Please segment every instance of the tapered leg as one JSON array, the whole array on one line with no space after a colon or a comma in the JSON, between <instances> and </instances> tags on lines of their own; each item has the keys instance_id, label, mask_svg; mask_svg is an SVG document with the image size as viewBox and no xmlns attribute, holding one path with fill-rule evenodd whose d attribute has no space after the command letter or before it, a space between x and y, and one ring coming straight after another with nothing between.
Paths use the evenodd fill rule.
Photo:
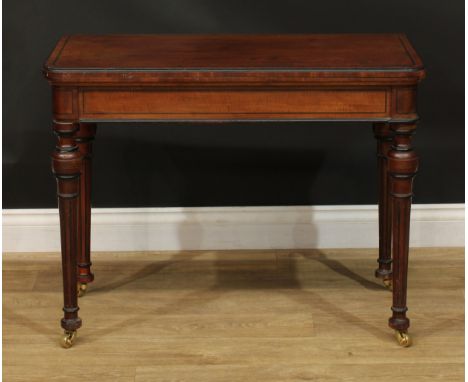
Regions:
<instances>
[{"instance_id":1,"label":"tapered leg","mask_svg":"<svg viewBox=\"0 0 468 382\"><path fill-rule=\"evenodd\" d=\"M92 160L92 144L96 131L96 124L92 123L80 123L79 131L76 134L76 143L83 158L81 171L80 184L80 190L81 196L79 210L79 221L78 230L79 234L77 262L78 282L78 295L81 296L86 292L87 284L94 280L94 276L91 270L90 245L91 213L91 182Z\"/></svg>"},{"instance_id":2,"label":"tapered leg","mask_svg":"<svg viewBox=\"0 0 468 382\"><path fill-rule=\"evenodd\" d=\"M60 220L62 264L64 303L64 316L61 321L61 325L65 330L65 334L62 340L62 346L67 347L72 346L76 331L81 325L81 320L78 316L77 291L77 272L78 226L80 183L80 177L82 157L75 142L75 134L78 129L78 125L70 122L54 122L54 129L58 137L58 143L52 155L52 169L57 181L57 191Z\"/></svg>"},{"instance_id":3,"label":"tapered leg","mask_svg":"<svg viewBox=\"0 0 468 382\"><path fill-rule=\"evenodd\" d=\"M409 346L409 338L406 332L410 324L409 320L406 316L407 308L407 284L408 262L410 219L410 213L412 197L413 180L418 168L418 158L411 144L411 138L416 128L416 123L392 123L391 128L395 134L392 147L388 155L388 169L391 181L390 187L392 199L393 219L393 295L392 316L389 320L389 326L396 330L397 337L401 345Z\"/></svg>"},{"instance_id":4,"label":"tapered leg","mask_svg":"<svg viewBox=\"0 0 468 382\"><path fill-rule=\"evenodd\" d=\"M375 276L383 279L384 285L391 288L392 261L391 254L391 237L392 233L391 220L391 198L388 186L387 156L391 147L393 134L388 123L375 123L373 127L374 131L374 135L377 141L378 178L379 198L379 257L377 261L379 265L375 272Z\"/></svg>"}]
</instances>

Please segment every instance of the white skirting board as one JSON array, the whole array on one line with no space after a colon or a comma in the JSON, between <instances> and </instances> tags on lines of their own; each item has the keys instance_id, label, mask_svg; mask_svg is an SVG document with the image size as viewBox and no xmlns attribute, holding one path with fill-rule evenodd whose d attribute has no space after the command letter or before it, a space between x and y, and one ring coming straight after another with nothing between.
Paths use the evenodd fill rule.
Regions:
<instances>
[{"instance_id":1,"label":"white skirting board","mask_svg":"<svg viewBox=\"0 0 468 382\"><path fill-rule=\"evenodd\" d=\"M92 210L92 251L198 250L219 249L371 248L378 246L377 205L351 205L347 206L238 207L153 208L98 208ZM60 250L58 210L54 209L3 210L3 252L39 252ZM412 209L410 245L416 247L431 247L464 246L464 204L415 204Z\"/></svg>"}]
</instances>

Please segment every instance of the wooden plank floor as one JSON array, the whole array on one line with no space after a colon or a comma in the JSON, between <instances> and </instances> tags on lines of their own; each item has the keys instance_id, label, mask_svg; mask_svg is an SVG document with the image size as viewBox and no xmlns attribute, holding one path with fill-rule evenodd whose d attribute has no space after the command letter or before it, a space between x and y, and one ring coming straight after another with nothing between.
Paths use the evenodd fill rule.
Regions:
<instances>
[{"instance_id":1,"label":"wooden plank floor","mask_svg":"<svg viewBox=\"0 0 468 382\"><path fill-rule=\"evenodd\" d=\"M87 295L80 300L80 315L83 321L75 346L67 351L58 345L61 298L60 254L3 254L3 381L99 381L137 381L243 381L462 381L464 370L464 249L413 249L410 256L409 313L414 344L412 348L399 348L386 322L390 314L391 294L373 277L377 250L225 251L119 253L95 253L93 259L96 278Z\"/></svg>"}]
</instances>

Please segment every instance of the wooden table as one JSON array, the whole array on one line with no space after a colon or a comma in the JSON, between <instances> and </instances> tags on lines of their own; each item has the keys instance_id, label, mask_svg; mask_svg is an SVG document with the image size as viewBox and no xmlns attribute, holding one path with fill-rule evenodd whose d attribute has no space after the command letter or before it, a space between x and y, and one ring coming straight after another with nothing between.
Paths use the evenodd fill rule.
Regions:
<instances>
[{"instance_id":1,"label":"wooden table","mask_svg":"<svg viewBox=\"0 0 468 382\"><path fill-rule=\"evenodd\" d=\"M95 135L97 122L145 122L174 121L190 123L205 122L355 121L372 122L377 145L379 180L379 266L375 273L393 292L392 316L388 321L402 347L410 344L406 302L410 213L413 179L418 169L418 158L412 146L411 139L417 125L416 102L417 85L425 76L422 62L406 37L400 34L342 35L78 35L62 37L44 66L44 73L52 87L53 109L53 127L59 141L52 155L52 169L57 181L57 192L60 215L64 302L61 326L66 330L61 342L64 347L72 346L77 330L82 325L78 313L78 298L93 279L90 257L90 206L92 142Z\"/></svg>"}]
</instances>

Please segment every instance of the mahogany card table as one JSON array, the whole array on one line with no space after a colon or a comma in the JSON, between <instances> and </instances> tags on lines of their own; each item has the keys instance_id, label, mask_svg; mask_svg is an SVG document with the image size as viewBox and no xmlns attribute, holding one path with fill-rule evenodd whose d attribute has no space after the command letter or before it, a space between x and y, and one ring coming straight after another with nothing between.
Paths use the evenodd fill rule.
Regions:
<instances>
[{"instance_id":1,"label":"mahogany card table","mask_svg":"<svg viewBox=\"0 0 468 382\"><path fill-rule=\"evenodd\" d=\"M393 296L389 326L394 329L400 346L410 345L406 302L410 214L413 180L418 168L418 158L412 146L412 137L417 125L416 101L417 87L425 75L423 64L404 34L344 34L312 35L72 35L61 38L42 69L52 88L53 125L58 141L52 156L52 170L56 178L61 234L64 304L61 325L65 332L61 340L64 347L71 347L82 322L78 315L78 298L93 279L90 257L90 207L92 143L98 122L163 122L174 121L186 123L235 122L354 121L371 122L376 140L379 177L379 247L378 268L375 273L392 292Z\"/></svg>"}]
</instances>

